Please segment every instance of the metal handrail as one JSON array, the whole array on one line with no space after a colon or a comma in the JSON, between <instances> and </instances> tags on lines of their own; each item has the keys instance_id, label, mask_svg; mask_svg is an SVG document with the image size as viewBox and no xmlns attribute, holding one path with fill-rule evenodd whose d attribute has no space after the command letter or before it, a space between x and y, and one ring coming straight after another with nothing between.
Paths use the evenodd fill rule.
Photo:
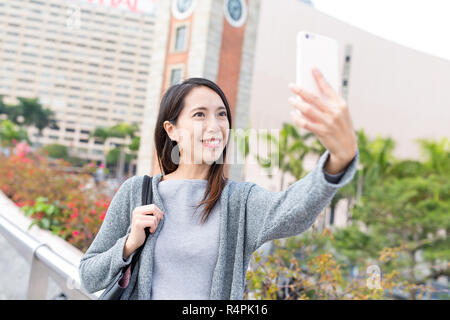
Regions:
<instances>
[{"instance_id":1,"label":"metal handrail","mask_svg":"<svg viewBox=\"0 0 450 320\"><path fill-rule=\"evenodd\" d=\"M78 267L55 252L45 243L40 242L7 219L0 214L0 232L8 241L31 265L27 293L27 299L35 300L36 299L42 300L46 299L48 280L50 276L58 285L68 299L84 300L97 299L100 294L98 293L91 294L86 292L81 286L79 276Z\"/></svg>"}]
</instances>

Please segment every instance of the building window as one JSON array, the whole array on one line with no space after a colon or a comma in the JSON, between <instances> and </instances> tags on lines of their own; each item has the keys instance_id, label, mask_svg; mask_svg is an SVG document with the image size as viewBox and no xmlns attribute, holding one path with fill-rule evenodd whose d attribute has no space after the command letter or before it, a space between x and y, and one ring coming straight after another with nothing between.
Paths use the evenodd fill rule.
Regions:
<instances>
[{"instance_id":1,"label":"building window","mask_svg":"<svg viewBox=\"0 0 450 320\"><path fill-rule=\"evenodd\" d=\"M347 100L348 98L349 85L350 73L351 65L352 45L349 43L345 45L345 60L343 65L342 80L342 94L343 98Z\"/></svg>"},{"instance_id":2,"label":"building window","mask_svg":"<svg viewBox=\"0 0 450 320\"><path fill-rule=\"evenodd\" d=\"M171 70L170 83L170 85L173 85L179 83L181 80L181 72L182 72L181 68L176 68Z\"/></svg>"},{"instance_id":3,"label":"building window","mask_svg":"<svg viewBox=\"0 0 450 320\"><path fill-rule=\"evenodd\" d=\"M187 26L185 25L183 25L176 28L175 48L175 51L182 51L186 50L186 40Z\"/></svg>"}]
</instances>

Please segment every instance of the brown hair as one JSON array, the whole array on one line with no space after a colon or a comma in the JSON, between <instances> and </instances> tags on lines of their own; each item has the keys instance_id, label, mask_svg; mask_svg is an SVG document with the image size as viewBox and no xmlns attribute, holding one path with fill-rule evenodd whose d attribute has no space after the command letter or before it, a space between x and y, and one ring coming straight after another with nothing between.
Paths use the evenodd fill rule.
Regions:
<instances>
[{"instance_id":1,"label":"brown hair","mask_svg":"<svg viewBox=\"0 0 450 320\"><path fill-rule=\"evenodd\" d=\"M170 139L163 125L164 121L169 121L175 125L179 115L184 107L184 97L194 88L200 86L205 86L215 91L221 98L227 111L227 116L229 123L229 129L231 129L232 124L230 107L224 93L216 83L204 78L188 78L181 83L173 85L167 89L161 100L158 117L157 118L154 137L159 167L163 174L168 174L176 170L178 165L173 162L171 157L172 151L177 144L177 142ZM226 159L226 151L229 139L227 139L227 143L219 159L221 161L215 161L210 167L208 175L206 190L203 199L199 204L197 208L204 204L206 205L203 211L202 220L203 224L207 219L219 198L226 184L227 179L224 175L224 159Z\"/></svg>"}]
</instances>

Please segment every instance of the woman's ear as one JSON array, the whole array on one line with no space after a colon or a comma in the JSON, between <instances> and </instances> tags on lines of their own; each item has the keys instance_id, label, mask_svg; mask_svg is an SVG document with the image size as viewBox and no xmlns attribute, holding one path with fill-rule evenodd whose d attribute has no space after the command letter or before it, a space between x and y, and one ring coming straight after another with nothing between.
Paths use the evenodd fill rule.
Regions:
<instances>
[{"instance_id":1,"label":"woman's ear","mask_svg":"<svg viewBox=\"0 0 450 320\"><path fill-rule=\"evenodd\" d=\"M163 124L163 126L169 138L173 141L177 141L178 138L176 134L176 129L173 124L169 121L165 121Z\"/></svg>"}]
</instances>

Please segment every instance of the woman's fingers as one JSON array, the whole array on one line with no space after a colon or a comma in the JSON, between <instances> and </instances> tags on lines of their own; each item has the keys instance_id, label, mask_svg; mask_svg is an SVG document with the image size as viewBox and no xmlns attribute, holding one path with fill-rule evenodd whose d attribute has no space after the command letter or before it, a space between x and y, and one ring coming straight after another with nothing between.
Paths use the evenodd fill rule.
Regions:
<instances>
[{"instance_id":1,"label":"woman's fingers","mask_svg":"<svg viewBox=\"0 0 450 320\"><path fill-rule=\"evenodd\" d=\"M310 121L304 117L299 114L296 110L292 110L291 113L294 123L309 131L310 131L319 137L325 135L326 131L326 130L323 124L319 123L315 123Z\"/></svg>"},{"instance_id":2,"label":"woman's fingers","mask_svg":"<svg viewBox=\"0 0 450 320\"><path fill-rule=\"evenodd\" d=\"M328 108L325 103L325 101L318 96L303 89L292 83L288 85L291 91L299 96L303 99L303 101L311 104L315 106L321 111L325 113L328 112Z\"/></svg>"},{"instance_id":3,"label":"woman's fingers","mask_svg":"<svg viewBox=\"0 0 450 320\"><path fill-rule=\"evenodd\" d=\"M301 111L302 115L309 120L316 123L320 123L324 120L325 114L317 108L313 106L310 104L304 102L297 98L291 97L288 99L291 104L300 111Z\"/></svg>"},{"instance_id":4,"label":"woman's fingers","mask_svg":"<svg viewBox=\"0 0 450 320\"><path fill-rule=\"evenodd\" d=\"M142 215L138 217L136 222L139 226L139 227L143 229L143 228L150 227L150 231L153 233L156 229L160 221L158 217L154 216L146 216Z\"/></svg>"},{"instance_id":5,"label":"woman's fingers","mask_svg":"<svg viewBox=\"0 0 450 320\"><path fill-rule=\"evenodd\" d=\"M312 72L316 82L320 91L325 94L328 98L328 99L332 99L337 101L340 97L338 95L327 81L319 69L313 68Z\"/></svg>"},{"instance_id":6,"label":"woman's fingers","mask_svg":"<svg viewBox=\"0 0 450 320\"><path fill-rule=\"evenodd\" d=\"M160 209L154 204L150 204L148 205L140 206L135 208L133 212L133 215L154 215L158 217L160 219L162 219L163 214L164 214L161 209Z\"/></svg>"}]
</instances>

